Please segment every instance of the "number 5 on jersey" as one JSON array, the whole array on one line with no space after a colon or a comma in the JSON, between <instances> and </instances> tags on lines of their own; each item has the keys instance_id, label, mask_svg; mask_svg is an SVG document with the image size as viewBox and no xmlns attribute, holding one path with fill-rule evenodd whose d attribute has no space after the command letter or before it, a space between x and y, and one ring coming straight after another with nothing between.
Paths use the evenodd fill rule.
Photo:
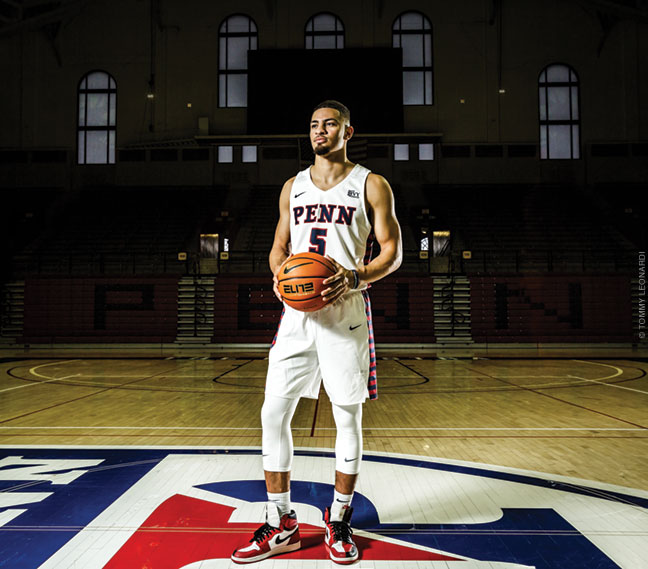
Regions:
<instances>
[{"instance_id":1,"label":"number 5 on jersey","mask_svg":"<svg viewBox=\"0 0 648 569\"><path fill-rule=\"evenodd\" d=\"M323 256L327 255L326 254L326 243L327 229L323 228L314 228L311 230L310 241L312 247L309 248L309 252L315 252Z\"/></svg>"}]
</instances>

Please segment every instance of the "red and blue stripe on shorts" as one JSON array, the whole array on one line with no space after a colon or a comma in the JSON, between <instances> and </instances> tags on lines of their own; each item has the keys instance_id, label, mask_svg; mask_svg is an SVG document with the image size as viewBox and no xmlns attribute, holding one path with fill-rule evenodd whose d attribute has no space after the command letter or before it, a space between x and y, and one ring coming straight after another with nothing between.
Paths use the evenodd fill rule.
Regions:
<instances>
[{"instance_id":1,"label":"red and blue stripe on shorts","mask_svg":"<svg viewBox=\"0 0 648 569\"><path fill-rule=\"evenodd\" d=\"M283 319L285 311L285 305L283 305L282 310L275 334L271 344L271 348L274 347L275 343L276 343L282 319Z\"/></svg>"},{"instance_id":2,"label":"red and blue stripe on shorts","mask_svg":"<svg viewBox=\"0 0 648 569\"><path fill-rule=\"evenodd\" d=\"M375 343L371 310L371 305L368 290L366 289L362 291L365 303L365 311L367 316L367 320L369 341L369 349L370 363L368 381L368 387L370 400L378 399ZM365 250L364 263L366 265L372 260L375 241L375 237L373 229L368 237Z\"/></svg>"},{"instance_id":3,"label":"red and blue stripe on shorts","mask_svg":"<svg viewBox=\"0 0 648 569\"><path fill-rule=\"evenodd\" d=\"M369 344L369 364L368 387L370 400L374 400L378 398L377 387L376 354L375 349L375 343L371 310L371 305L369 295L367 290L363 290L362 293L365 304L365 310L367 317Z\"/></svg>"}]
</instances>

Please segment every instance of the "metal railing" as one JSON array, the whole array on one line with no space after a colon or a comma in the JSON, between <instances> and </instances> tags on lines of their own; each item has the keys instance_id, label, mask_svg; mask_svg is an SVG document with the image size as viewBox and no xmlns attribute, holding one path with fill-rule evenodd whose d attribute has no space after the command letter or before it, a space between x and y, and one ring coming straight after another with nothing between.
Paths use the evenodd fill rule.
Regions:
<instances>
[{"instance_id":1,"label":"metal railing","mask_svg":"<svg viewBox=\"0 0 648 569\"><path fill-rule=\"evenodd\" d=\"M15 278L31 275L61 275L70 276L168 274L189 275L221 273L269 273L268 251L230 251L227 260L220 260L215 267L212 259L208 270L204 262L201 271L201 259L197 253L189 253L186 260L179 261L176 253L105 253L89 254L67 253L48 255L19 256L13 259L11 274ZM462 253L454 251L443 257L421 258L418 250L405 250L400 271L420 274L439 273L455 274L504 273L549 273L620 272L632 270L636 262L636 252L624 250L600 250L510 249L471 250L472 255L470 259L463 258Z\"/></svg>"},{"instance_id":2,"label":"metal railing","mask_svg":"<svg viewBox=\"0 0 648 569\"><path fill-rule=\"evenodd\" d=\"M453 253L455 271L462 273L576 273L595 272L618 272L630 270L636 256L633 252L625 250L602 250L590 249L572 250L538 249L529 250L523 249L472 250L472 258L464 259L460 253Z\"/></svg>"},{"instance_id":3,"label":"metal railing","mask_svg":"<svg viewBox=\"0 0 648 569\"><path fill-rule=\"evenodd\" d=\"M69 276L84 275L130 275L153 274L179 274L190 273L187 265L189 261L178 261L176 253L97 253L93 254L73 253L41 254L16 256L12 261L12 276L17 277L29 275L65 275Z\"/></svg>"}]
</instances>

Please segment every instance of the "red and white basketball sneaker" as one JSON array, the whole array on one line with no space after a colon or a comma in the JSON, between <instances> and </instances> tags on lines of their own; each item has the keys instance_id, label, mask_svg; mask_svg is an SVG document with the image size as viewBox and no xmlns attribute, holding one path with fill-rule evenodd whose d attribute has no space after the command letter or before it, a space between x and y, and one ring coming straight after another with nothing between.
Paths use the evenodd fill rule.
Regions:
<instances>
[{"instance_id":1,"label":"red and white basketball sneaker","mask_svg":"<svg viewBox=\"0 0 648 569\"><path fill-rule=\"evenodd\" d=\"M344 512L342 521L330 521L330 508L326 509L324 518L326 530L325 531L325 542L331 559L338 564L350 564L357 560L359 555L358 550L352 539L352 530L350 526L350 521L353 509L348 506L344 506Z\"/></svg>"},{"instance_id":2,"label":"red and white basketball sneaker","mask_svg":"<svg viewBox=\"0 0 648 569\"><path fill-rule=\"evenodd\" d=\"M236 549L231 556L232 561L239 563L250 563L260 561L269 557L297 550L301 547L300 535L295 511L283 515L279 521L278 527L269 524L273 517L277 520L279 515L269 517L266 509L266 522L255 531L249 545Z\"/></svg>"}]
</instances>

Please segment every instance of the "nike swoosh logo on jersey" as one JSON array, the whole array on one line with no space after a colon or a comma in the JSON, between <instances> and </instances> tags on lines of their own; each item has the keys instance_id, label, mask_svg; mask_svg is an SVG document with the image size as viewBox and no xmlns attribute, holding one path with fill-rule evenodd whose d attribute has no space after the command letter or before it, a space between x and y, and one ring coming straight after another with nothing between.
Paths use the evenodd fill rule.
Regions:
<instances>
[{"instance_id":1,"label":"nike swoosh logo on jersey","mask_svg":"<svg viewBox=\"0 0 648 569\"><path fill-rule=\"evenodd\" d=\"M297 268L300 267L308 265L312 263L313 262L309 261L304 263L287 267L284 270L284 274L287 274Z\"/></svg>"},{"instance_id":2,"label":"nike swoosh logo on jersey","mask_svg":"<svg viewBox=\"0 0 648 569\"><path fill-rule=\"evenodd\" d=\"M304 191L302 192L298 193L300 194L296 194L295 193L294 198L298 198L299 197L305 193L307 192Z\"/></svg>"},{"instance_id":3,"label":"nike swoosh logo on jersey","mask_svg":"<svg viewBox=\"0 0 648 569\"><path fill-rule=\"evenodd\" d=\"M281 536L278 536L275 541L275 545L279 545L285 542L286 541L295 534L298 528L294 529L291 533L287 535L282 539Z\"/></svg>"},{"instance_id":4,"label":"nike swoosh logo on jersey","mask_svg":"<svg viewBox=\"0 0 648 569\"><path fill-rule=\"evenodd\" d=\"M352 331L360 327L362 324L354 326L349 326L349 330Z\"/></svg>"}]
</instances>

